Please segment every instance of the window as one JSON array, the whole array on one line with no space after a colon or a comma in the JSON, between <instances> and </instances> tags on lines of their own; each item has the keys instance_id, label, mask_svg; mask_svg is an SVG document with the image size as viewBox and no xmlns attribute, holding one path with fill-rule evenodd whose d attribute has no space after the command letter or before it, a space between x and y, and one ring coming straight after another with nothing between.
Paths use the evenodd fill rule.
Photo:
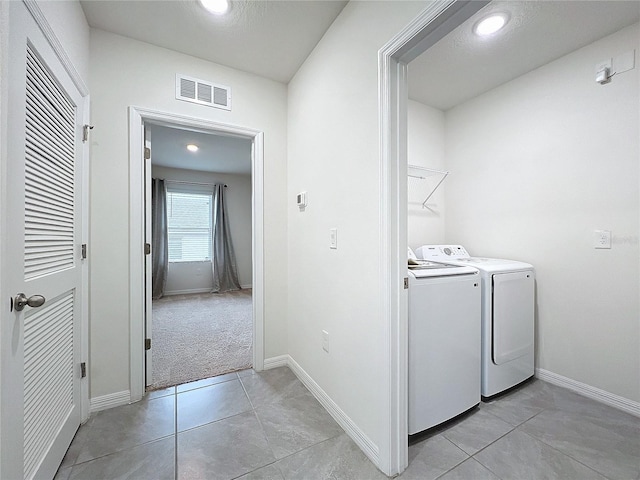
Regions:
<instances>
[{"instance_id":1,"label":"window","mask_svg":"<svg viewBox=\"0 0 640 480\"><path fill-rule=\"evenodd\" d=\"M176 191L168 190L167 195L168 247L168 257L170 262L204 261L211 260L212 238L212 193L189 193L182 191Z\"/></svg>"}]
</instances>

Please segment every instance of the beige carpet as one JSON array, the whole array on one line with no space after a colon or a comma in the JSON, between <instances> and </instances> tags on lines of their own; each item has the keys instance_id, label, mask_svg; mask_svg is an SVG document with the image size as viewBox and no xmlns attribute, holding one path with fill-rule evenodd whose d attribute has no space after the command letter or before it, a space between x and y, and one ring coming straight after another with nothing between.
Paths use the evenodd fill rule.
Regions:
<instances>
[{"instance_id":1,"label":"beige carpet","mask_svg":"<svg viewBox=\"0 0 640 480\"><path fill-rule=\"evenodd\" d=\"M153 301L152 312L152 366L153 374L152 383L149 389L158 389L252 367L252 298L250 289L244 289L239 291L220 294L197 294L169 296Z\"/></svg>"}]
</instances>

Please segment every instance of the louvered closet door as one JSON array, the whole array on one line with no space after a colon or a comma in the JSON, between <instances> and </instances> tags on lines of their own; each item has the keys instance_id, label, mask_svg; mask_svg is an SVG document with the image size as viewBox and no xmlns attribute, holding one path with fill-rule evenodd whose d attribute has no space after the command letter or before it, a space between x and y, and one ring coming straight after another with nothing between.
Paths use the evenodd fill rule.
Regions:
<instances>
[{"instance_id":1,"label":"louvered closet door","mask_svg":"<svg viewBox=\"0 0 640 480\"><path fill-rule=\"evenodd\" d=\"M52 478L80 423L79 320L82 282L81 269L81 129L78 110L82 100L48 44L42 37L22 2L11 2L10 72L8 156L7 167L7 248L8 282L13 294L41 295L46 298L44 305L11 312L9 325L3 326L2 335L12 340L2 344L3 362L10 373L2 379L2 463L1 478ZM24 21L24 29L12 27L14 22ZM10 437L12 445L6 446Z\"/></svg>"}]
</instances>

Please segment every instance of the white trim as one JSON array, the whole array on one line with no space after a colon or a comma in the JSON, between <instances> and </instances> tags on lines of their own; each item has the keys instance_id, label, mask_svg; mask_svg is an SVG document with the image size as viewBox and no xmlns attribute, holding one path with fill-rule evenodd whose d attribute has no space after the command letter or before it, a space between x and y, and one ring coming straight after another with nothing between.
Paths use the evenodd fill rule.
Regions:
<instances>
[{"instance_id":1,"label":"white trim","mask_svg":"<svg viewBox=\"0 0 640 480\"><path fill-rule=\"evenodd\" d=\"M281 356L271 357L264 360L263 369L266 370L280 367L285 366L289 366L289 362L290 358L289 355L279 355Z\"/></svg>"},{"instance_id":2,"label":"white trim","mask_svg":"<svg viewBox=\"0 0 640 480\"><path fill-rule=\"evenodd\" d=\"M180 295L187 294L210 293L213 287L207 288L190 289L166 291L164 294L164 296ZM247 284L245 285L241 285L241 289L252 289L252 284Z\"/></svg>"},{"instance_id":3,"label":"white trim","mask_svg":"<svg viewBox=\"0 0 640 480\"><path fill-rule=\"evenodd\" d=\"M90 411L92 413L124 405L131 404L131 396L130 391L122 391L93 398L90 401L91 407Z\"/></svg>"},{"instance_id":4,"label":"white trim","mask_svg":"<svg viewBox=\"0 0 640 480\"><path fill-rule=\"evenodd\" d=\"M256 132L253 137L252 152L252 241L252 298L254 321L253 342L253 370L258 371L264 370L264 246L264 132Z\"/></svg>"},{"instance_id":5,"label":"white trim","mask_svg":"<svg viewBox=\"0 0 640 480\"><path fill-rule=\"evenodd\" d=\"M130 336L130 389L132 402L140 400L143 396L145 387L144 366L144 333L145 325L143 312L144 294L144 272L145 264L143 251L144 237L143 185L144 180L143 143L143 123L147 121L166 126L182 126L252 139L252 266L253 290L252 295L254 334L253 364L256 372L264 369L264 200L264 175L263 171L264 155L264 133L258 130L210 121L205 119L131 106L129 110L129 233L130 237L129 258L129 278L130 290L129 294Z\"/></svg>"},{"instance_id":6,"label":"white trim","mask_svg":"<svg viewBox=\"0 0 640 480\"><path fill-rule=\"evenodd\" d=\"M129 259L129 281L130 361L130 394L132 403L143 398L145 387L145 351L143 346L145 337L144 307L145 297L145 259L143 250L145 229L144 224L144 155L143 151L144 145L143 119L141 113L134 108L129 108L129 166L130 170L129 201L129 236L130 240Z\"/></svg>"},{"instance_id":7,"label":"white trim","mask_svg":"<svg viewBox=\"0 0 640 480\"><path fill-rule=\"evenodd\" d=\"M408 85L406 75L406 64L418 56L485 6L489 2L483 0L471 1L442 0L431 3L410 23L379 51L379 92L380 180L379 219L381 230L380 255L381 261L380 280L381 289L380 294L386 345L382 353L383 371L388 373L382 383L389 393L383 407L388 413L388 421L384 426L379 447L381 452L378 467L389 476L401 473L408 465L407 390L408 326L408 302L402 279L406 276L407 214L406 202L407 194L407 181L406 176L407 162L406 153Z\"/></svg>"},{"instance_id":8,"label":"white trim","mask_svg":"<svg viewBox=\"0 0 640 480\"><path fill-rule=\"evenodd\" d=\"M80 362L84 362L87 366L87 376L81 379L81 383L80 387L81 391L81 422L85 422L89 418L90 412L89 389L89 339L89 269L90 255L87 253L87 259L81 260L82 268L82 281L83 289L81 297L82 307L80 325L81 330L80 347ZM83 143L82 158L82 188L83 192L82 205L82 243L87 245L90 249L90 210L89 206L90 190L90 162L89 141ZM88 94L83 100L83 124L90 124L90 98Z\"/></svg>"},{"instance_id":9,"label":"white trim","mask_svg":"<svg viewBox=\"0 0 640 480\"><path fill-rule=\"evenodd\" d=\"M52 29L36 0L23 0L23 2L39 27L45 37L82 97L89 95L89 90L86 84L71 61L66 51Z\"/></svg>"},{"instance_id":10,"label":"white trim","mask_svg":"<svg viewBox=\"0 0 640 480\"><path fill-rule=\"evenodd\" d=\"M210 288L206 288L190 289L180 290L168 291L164 292L164 297L169 296L177 295L190 294L207 293L211 293L212 287L208 287Z\"/></svg>"},{"instance_id":11,"label":"white trim","mask_svg":"<svg viewBox=\"0 0 640 480\"><path fill-rule=\"evenodd\" d=\"M296 376L314 396L334 419L375 465L379 465L380 461L380 453L379 448L357 425L305 371L295 360L286 354L287 360L287 364Z\"/></svg>"},{"instance_id":12,"label":"white trim","mask_svg":"<svg viewBox=\"0 0 640 480\"><path fill-rule=\"evenodd\" d=\"M265 359L264 364L264 370L281 367L288 367L322 405L325 409L345 431L375 465L379 465L380 457L380 453L379 448L357 425L331 398L312 378L290 355L282 355Z\"/></svg>"},{"instance_id":13,"label":"white trim","mask_svg":"<svg viewBox=\"0 0 640 480\"><path fill-rule=\"evenodd\" d=\"M563 376L540 368L536 368L535 375L539 379L570 390L581 395L599 402L610 406L640 418L640 403L614 394L578 381Z\"/></svg>"}]
</instances>

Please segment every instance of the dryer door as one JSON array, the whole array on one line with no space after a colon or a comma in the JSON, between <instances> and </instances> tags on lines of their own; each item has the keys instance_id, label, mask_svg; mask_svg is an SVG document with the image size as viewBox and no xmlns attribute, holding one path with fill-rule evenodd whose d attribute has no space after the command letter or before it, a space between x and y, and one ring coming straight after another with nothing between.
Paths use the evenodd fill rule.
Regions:
<instances>
[{"instance_id":1,"label":"dryer door","mask_svg":"<svg viewBox=\"0 0 640 480\"><path fill-rule=\"evenodd\" d=\"M511 361L533 350L534 336L534 275L532 271L495 274L492 278L492 307L492 331L493 335L492 348L492 354L493 362L498 365Z\"/></svg>"}]
</instances>

